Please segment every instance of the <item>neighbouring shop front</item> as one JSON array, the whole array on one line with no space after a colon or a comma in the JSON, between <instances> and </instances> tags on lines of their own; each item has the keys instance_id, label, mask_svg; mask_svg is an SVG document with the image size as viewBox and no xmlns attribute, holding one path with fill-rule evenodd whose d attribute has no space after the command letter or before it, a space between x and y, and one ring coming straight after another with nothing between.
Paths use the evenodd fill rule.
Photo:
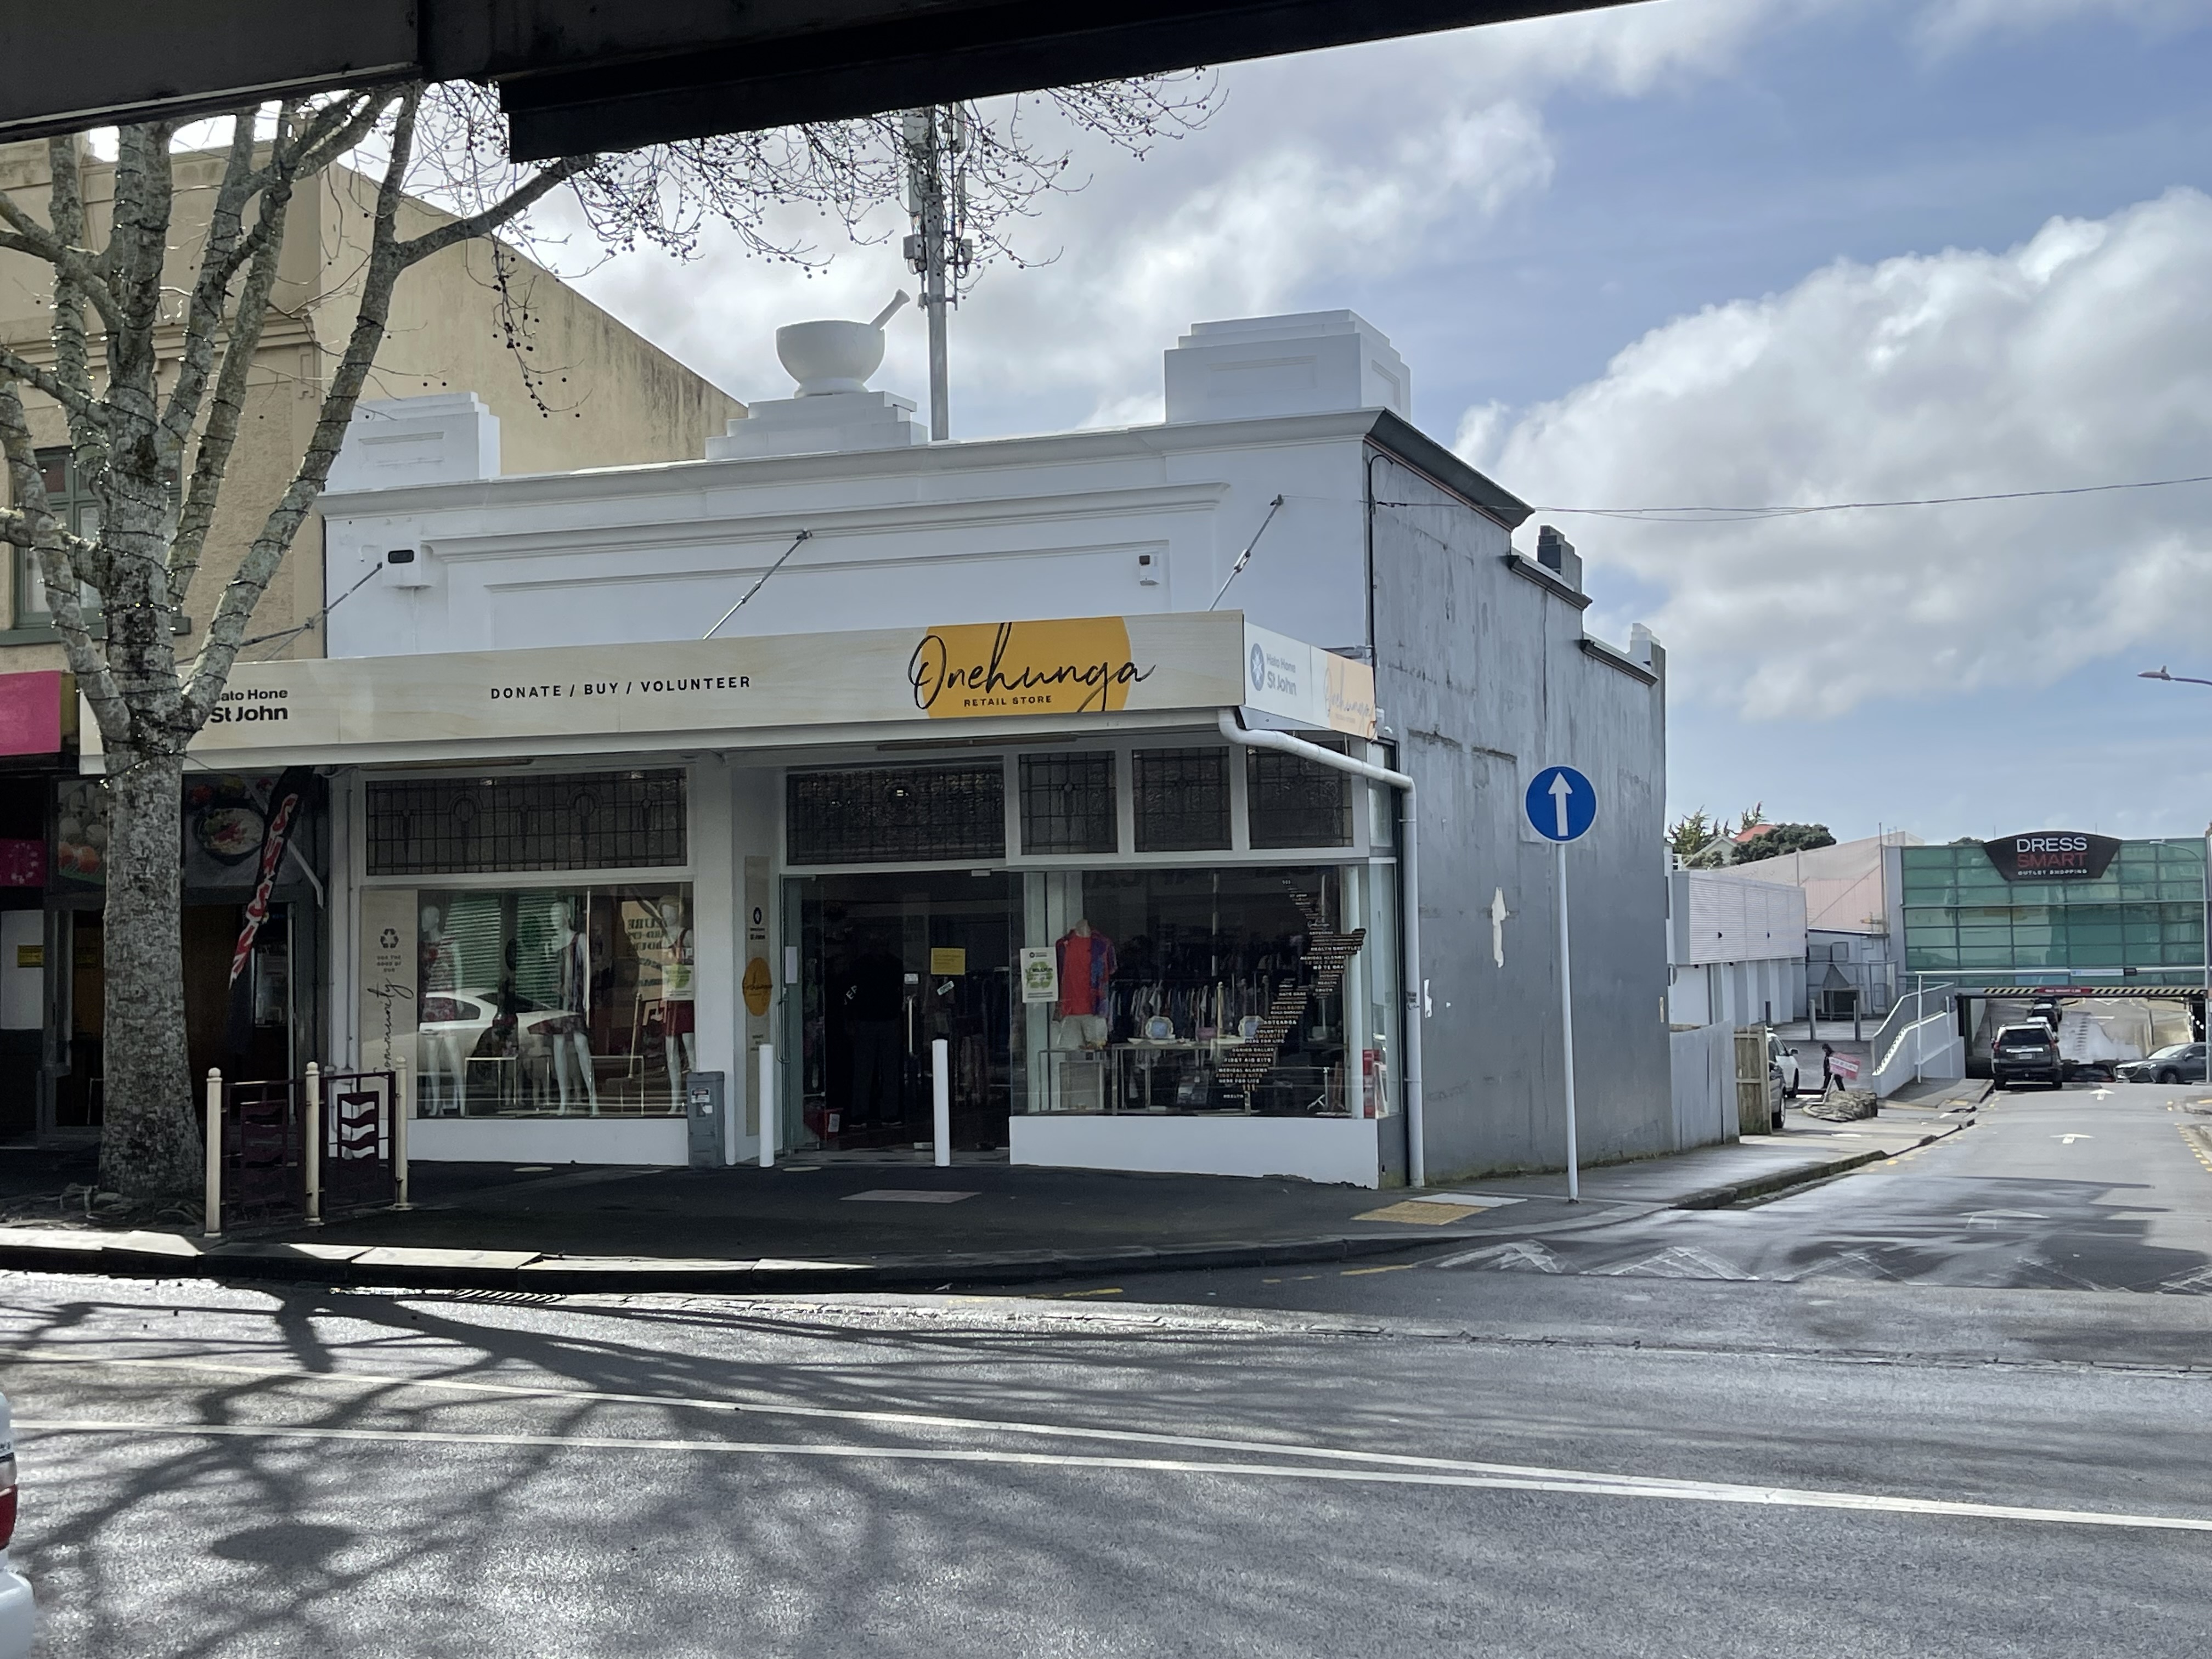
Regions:
<instances>
[{"instance_id":1,"label":"neighbouring shop front","mask_svg":"<svg viewBox=\"0 0 2212 1659\"><path fill-rule=\"evenodd\" d=\"M94 1134L104 1120L106 1026L105 931L108 809L105 781L76 775L76 706L65 674L42 672L0 677L0 742L14 768L0 780L0 1134L64 1139ZM326 826L322 781L298 769L230 771L189 768L180 803L181 961L189 1067L197 1077L216 1066L233 1078L273 1079L294 1075L316 1051L326 935L324 909Z\"/></svg>"},{"instance_id":2,"label":"neighbouring shop front","mask_svg":"<svg viewBox=\"0 0 2212 1659\"><path fill-rule=\"evenodd\" d=\"M782 1149L830 1153L909 1147L931 1137L933 1044L947 1045L954 1146L1026 1162L1308 1175L1376 1184L1400 1108L1396 795L1301 755L1239 747L1219 729L1224 709L1369 763L1383 763L1364 666L1212 613L659 646L252 665L234 689L285 714L222 729L221 741L331 771L334 872L328 1058L368 1066L404 1057L415 1074L418 1158L684 1163L687 1078L720 1073L730 1103L723 1158L754 1156L765 1108ZM757 1089L762 1048L775 1051L769 1099Z\"/></svg>"}]
</instances>

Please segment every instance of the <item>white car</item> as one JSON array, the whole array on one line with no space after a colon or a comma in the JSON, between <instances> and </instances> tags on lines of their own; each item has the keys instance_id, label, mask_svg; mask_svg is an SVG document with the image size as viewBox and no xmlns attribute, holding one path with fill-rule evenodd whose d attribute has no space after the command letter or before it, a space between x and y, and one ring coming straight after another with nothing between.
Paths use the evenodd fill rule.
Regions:
<instances>
[{"instance_id":1,"label":"white car","mask_svg":"<svg viewBox=\"0 0 2212 1659\"><path fill-rule=\"evenodd\" d=\"M1767 1033L1767 1048L1770 1067L1779 1080L1784 1098L1795 1099L1801 1092L1801 1067L1798 1050L1784 1046L1776 1034L1770 1030Z\"/></svg>"},{"instance_id":2,"label":"white car","mask_svg":"<svg viewBox=\"0 0 2212 1659\"><path fill-rule=\"evenodd\" d=\"M0 1395L0 1659L25 1659L31 1650L34 1627L34 1605L30 1584L9 1568L7 1547L11 1540L16 1515L17 1491L10 1411L4 1395Z\"/></svg>"}]
</instances>

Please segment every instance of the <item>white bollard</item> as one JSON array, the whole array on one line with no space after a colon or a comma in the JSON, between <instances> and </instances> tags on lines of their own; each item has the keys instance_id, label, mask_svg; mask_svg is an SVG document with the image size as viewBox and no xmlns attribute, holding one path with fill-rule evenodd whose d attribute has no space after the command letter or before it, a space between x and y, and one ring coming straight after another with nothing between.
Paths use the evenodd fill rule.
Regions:
<instances>
[{"instance_id":1,"label":"white bollard","mask_svg":"<svg viewBox=\"0 0 2212 1659\"><path fill-rule=\"evenodd\" d=\"M222 1092L222 1078L219 1069L211 1067L208 1073L205 1099L204 1206L204 1234L209 1237L221 1237Z\"/></svg>"},{"instance_id":2,"label":"white bollard","mask_svg":"<svg viewBox=\"0 0 2212 1659\"><path fill-rule=\"evenodd\" d=\"M321 1073L319 1063L309 1060L305 1070L302 1135L307 1221L311 1225L321 1225L321 1158L323 1127Z\"/></svg>"},{"instance_id":3,"label":"white bollard","mask_svg":"<svg viewBox=\"0 0 2212 1659\"><path fill-rule=\"evenodd\" d=\"M763 1043L757 1051L758 1129L759 1165L763 1168L772 1168L775 1161L778 1112L775 1085L775 1050L772 1043Z\"/></svg>"},{"instance_id":4,"label":"white bollard","mask_svg":"<svg viewBox=\"0 0 2212 1659\"><path fill-rule=\"evenodd\" d=\"M932 1042L933 1078L933 1109L935 1165L947 1168L951 1161L950 1111L949 1042L940 1037Z\"/></svg>"},{"instance_id":5,"label":"white bollard","mask_svg":"<svg viewBox=\"0 0 2212 1659\"><path fill-rule=\"evenodd\" d=\"M392 1143L395 1180L395 1210L410 1211L408 1141L409 1126L413 1112L413 1098L408 1060L403 1056L394 1057L394 1083L392 1109Z\"/></svg>"}]
</instances>

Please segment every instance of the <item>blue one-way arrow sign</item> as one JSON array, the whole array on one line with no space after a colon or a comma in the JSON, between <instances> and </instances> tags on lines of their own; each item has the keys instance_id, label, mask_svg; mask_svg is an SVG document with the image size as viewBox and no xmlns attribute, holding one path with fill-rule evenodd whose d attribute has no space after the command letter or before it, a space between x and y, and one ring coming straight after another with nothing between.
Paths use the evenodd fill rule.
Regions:
<instances>
[{"instance_id":1,"label":"blue one-way arrow sign","mask_svg":"<svg viewBox=\"0 0 2212 1659\"><path fill-rule=\"evenodd\" d=\"M1585 775L1571 767L1553 766L1540 771L1528 786L1524 802L1528 820L1539 835L1553 842L1565 843L1580 839L1592 826L1597 815L1597 799L1594 787Z\"/></svg>"}]
</instances>

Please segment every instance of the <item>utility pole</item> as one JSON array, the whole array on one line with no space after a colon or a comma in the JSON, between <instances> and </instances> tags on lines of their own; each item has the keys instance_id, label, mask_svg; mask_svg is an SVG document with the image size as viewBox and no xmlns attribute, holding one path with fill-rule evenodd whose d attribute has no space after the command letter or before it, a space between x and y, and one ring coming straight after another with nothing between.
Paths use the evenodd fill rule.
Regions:
<instances>
[{"instance_id":1,"label":"utility pole","mask_svg":"<svg viewBox=\"0 0 2212 1659\"><path fill-rule=\"evenodd\" d=\"M949 380L947 360L947 308L957 303L958 289L972 262L972 246L965 236L965 176L969 125L963 106L939 106L905 112L902 124L907 167L907 201L913 228L903 242L903 255L921 280L921 304L928 322L931 441L942 442L949 438Z\"/></svg>"}]
</instances>

